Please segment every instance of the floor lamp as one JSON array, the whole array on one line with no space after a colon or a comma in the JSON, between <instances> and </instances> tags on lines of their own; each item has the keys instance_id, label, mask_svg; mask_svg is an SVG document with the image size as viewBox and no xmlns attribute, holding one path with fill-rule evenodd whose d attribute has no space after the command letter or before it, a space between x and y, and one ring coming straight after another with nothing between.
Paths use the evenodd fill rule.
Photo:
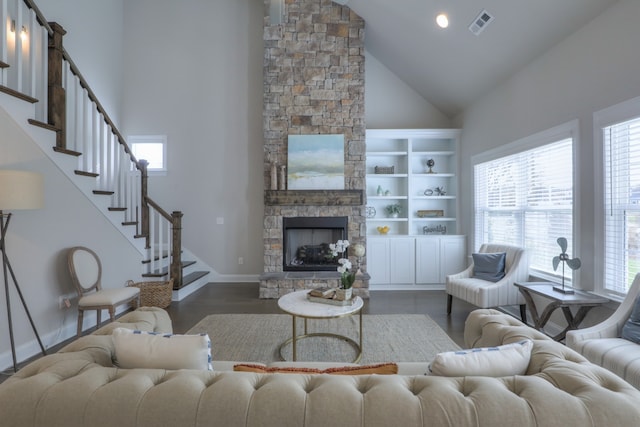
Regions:
<instances>
[{"instance_id":1,"label":"floor lamp","mask_svg":"<svg viewBox=\"0 0 640 427\"><path fill-rule=\"evenodd\" d=\"M10 338L14 372L17 372L17 364L12 319L9 286L9 275L10 275L41 349L44 356L46 352L25 301L7 255L6 240L6 235L12 213L4 213L9 210L38 209L43 207L43 191L44 185L42 176L33 172L10 170L0 170L0 250L2 254L2 261L5 293L7 310L9 334Z\"/></svg>"}]
</instances>

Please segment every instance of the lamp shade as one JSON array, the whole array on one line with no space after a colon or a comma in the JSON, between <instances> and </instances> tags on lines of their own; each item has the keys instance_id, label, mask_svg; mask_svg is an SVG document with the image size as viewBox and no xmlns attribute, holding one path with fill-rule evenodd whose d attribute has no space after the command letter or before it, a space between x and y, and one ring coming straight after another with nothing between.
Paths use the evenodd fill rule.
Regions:
<instances>
[{"instance_id":1,"label":"lamp shade","mask_svg":"<svg viewBox=\"0 0 640 427\"><path fill-rule=\"evenodd\" d=\"M0 211L5 210L39 209L43 207L44 203L44 186L43 177L39 174L33 172L12 170L0 170Z\"/></svg>"}]
</instances>

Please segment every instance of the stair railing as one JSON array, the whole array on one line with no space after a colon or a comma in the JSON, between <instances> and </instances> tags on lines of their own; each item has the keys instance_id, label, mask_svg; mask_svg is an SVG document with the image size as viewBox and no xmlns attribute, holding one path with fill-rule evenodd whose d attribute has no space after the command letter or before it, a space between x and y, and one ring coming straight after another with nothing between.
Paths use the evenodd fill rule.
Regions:
<instances>
[{"instance_id":1,"label":"stair railing","mask_svg":"<svg viewBox=\"0 0 640 427\"><path fill-rule=\"evenodd\" d=\"M76 174L96 178L97 189L93 191L96 195L112 197L110 211L123 211L124 217L123 226L136 226L135 237L145 238L146 257L144 277L161 277L168 274L174 281L174 289L182 287L181 234L181 212L175 211L170 215L148 196L147 161L136 159L130 148L63 46L64 29L56 23L48 23L32 0L0 0L0 90L36 104L35 119L29 122L56 131L55 151L76 156L78 160Z\"/></svg>"}]
</instances>

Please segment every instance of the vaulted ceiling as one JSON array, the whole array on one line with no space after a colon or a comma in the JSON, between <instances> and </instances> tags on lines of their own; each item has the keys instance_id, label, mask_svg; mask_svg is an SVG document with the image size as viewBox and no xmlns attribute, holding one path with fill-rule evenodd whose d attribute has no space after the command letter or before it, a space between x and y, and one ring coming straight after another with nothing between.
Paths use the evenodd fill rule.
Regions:
<instances>
[{"instance_id":1,"label":"vaulted ceiling","mask_svg":"<svg viewBox=\"0 0 640 427\"><path fill-rule=\"evenodd\" d=\"M618 0L342 0L335 2L345 4L367 21L365 43L368 51L406 83L447 116L453 117L477 99L600 14ZM479 35L474 35L468 28L482 10L486 10L493 18ZM440 11L449 15L449 27L445 29L436 26L435 18Z\"/></svg>"}]
</instances>

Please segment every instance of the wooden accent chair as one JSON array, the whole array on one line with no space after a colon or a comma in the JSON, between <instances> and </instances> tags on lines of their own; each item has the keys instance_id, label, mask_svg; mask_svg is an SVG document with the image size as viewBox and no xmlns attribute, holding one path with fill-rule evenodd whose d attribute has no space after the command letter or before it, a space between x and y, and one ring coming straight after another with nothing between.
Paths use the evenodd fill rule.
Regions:
<instances>
[{"instance_id":1,"label":"wooden accent chair","mask_svg":"<svg viewBox=\"0 0 640 427\"><path fill-rule=\"evenodd\" d=\"M505 266L505 276L497 282L486 281L478 278L474 278L474 266L473 262L466 270L446 277L447 309L447 314L451 313L452 300L454 296L481 308L493 308L508 305L519 305L522 321L526 323L526 306L525 301L518 288L514 286L514 282L527 282L529 275L529 262L528 253L525 249L515 246L500 244L483 244L477 253L506 253Z\"/></svg>"},{"instance_id":2,"label":"wooden accent chair","mask_svg":"<svg viewBox=\"0 0 640 427\"><path fill-rule=\"evenodd\" d=\"M77 335L81 337L82 331L84 310L97 310L97 326L101 324L101 312L106 308L109 312L111 322L115 321L115 308L121 305L131 303L135 306L139 305L140 288L134 287L127 287L111 289L103 289L101 284L102 266L98 255L89 248L78 246L70 249L68 253L68 265L72 281L78 294L78 314Z\"/></svg>"}]
</instances>

